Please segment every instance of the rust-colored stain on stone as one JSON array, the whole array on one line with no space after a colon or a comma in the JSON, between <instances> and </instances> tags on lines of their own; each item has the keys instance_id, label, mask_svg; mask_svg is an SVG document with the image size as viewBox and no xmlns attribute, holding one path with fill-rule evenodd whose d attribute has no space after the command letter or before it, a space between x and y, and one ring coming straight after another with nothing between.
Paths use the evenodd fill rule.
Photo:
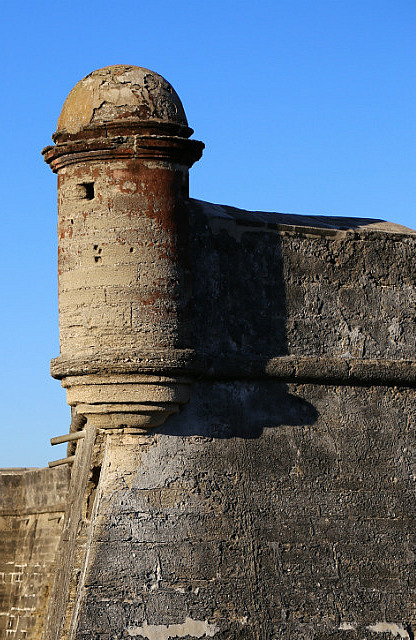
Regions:
<instances>
[{"instance_id":1,"label":"rust-colored stain on stone","mask_svg":"<svg viewBox=\"0 0 416 640\"><path fill-rule=\"evenodd\" d=\"M159 75L141 67L115 66L93 72L76 85L65 102L54 138L56 145L45 150L45 158L58 174L58 265L60 308L60 334L61 356L73 353L83 354L101 353L104 331L108 348L122 351L128 345L135 350L145 352L158 346L187 348L190 343L189 321L185 312L189 304L189 287L182 284L189 281L189 257L188 168L201 156L203 144L189 138L191 133L180 100L171 86Z\"/></svg>"}]
</instances>

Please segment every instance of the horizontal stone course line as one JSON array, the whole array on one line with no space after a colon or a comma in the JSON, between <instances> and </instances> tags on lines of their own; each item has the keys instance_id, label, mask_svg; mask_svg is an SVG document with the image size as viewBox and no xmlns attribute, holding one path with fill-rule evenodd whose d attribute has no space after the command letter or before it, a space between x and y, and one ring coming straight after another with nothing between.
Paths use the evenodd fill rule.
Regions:
<instances>
[{"instance_id":1,"label":"horizontal stone course line","mask_svg":"<svg viewBox=\"0 0 416 640\"><path fill-rule=\"evenodd\" d=\"M55 507L47 508L32 509L10 510L4 509L3 511L0 507L0 517L24 517L34 515L46 514L51 513L60 513L64 514L66 510L66 505L60 504Z\"/></svg>"},{"instance_id":2,"label":"horizontal stone course line","mask_svg":"<svg viewBox=\"0 0 416 640\"><path fill-rule=\"evenodd\" d=\"M196 161L201 157L204 144L199 141L178 136L148 135L134 135L132 136L119 136L107 138L94 138L88 140L66 142L45 148L42 153L46 162L50 165L52 170L56 172L66 166L83 162L100 161L110 159L148 159L157 158L169 161L179 161L190 167Z\"/></svg>"},{"instance_id":3,"label":"horizontal stone course line","mask_svg":"<svg viewBox=\"0 0 416 640\"><path fill-rule=\"evenodd\" d=\"M137 374L144 373L165 375L171 373L191 374L200 379L259 379L276 378L285 381L312 382L316 384L346 384L416 387L416 360L360 359L351 358L347 359L321 356L313 357L282 356L271 358L252 358L248 355L212 357L185 351L167 350L167 353L131 354L103 354L98 358L93 356L73 358L62 355L51 361L51 375L58 379L68 376L81 376L87 374L133 373Z\"/></svg>"}]
</instances>

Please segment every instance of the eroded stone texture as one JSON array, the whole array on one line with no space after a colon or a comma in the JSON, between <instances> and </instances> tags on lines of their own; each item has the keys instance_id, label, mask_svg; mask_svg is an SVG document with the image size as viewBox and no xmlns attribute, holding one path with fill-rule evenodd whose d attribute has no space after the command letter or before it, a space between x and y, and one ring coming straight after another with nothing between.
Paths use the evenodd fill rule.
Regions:
<instances>
[{"instance_id":1,"label":"eroded stone texture","mask_svg":"<svg viewBox=\"0 0 416 640\"><path fill-rule=\"evenodd\" d=\"M416 299L415 286L416 276L414 259L416 233L406 228L376 220L287 215L275 213L251 212L191 200L193 249L193 312L195 316L195 341L202 352L244 360L243 369L254 358L262 358L263 363L276 356L334 356L346 359L413 359L416 347L414 324Z\"/></svg>"},{"instance_id":2,"label":"eroded stone texture","mask_svg":"<svg viewBox=\"0 0 416 640\"><path fill-rule=\"evenodd\" d=\"M89 125L100 124L122 120L158 121L164 123L176 123L187 127L187 120L180 100L173 88L162 76L150 70L135 66L117 65L95 71L87 76L75 86L66 99L58 123L57 132L77 133Z\"/></svg>"},{"instance_id":3,"label":"eroded stone texture","mask_svg":"<svg viewBox=\"0 0 416 640\"><path fill-rule=\"evenodd\" d=\"M384 618L407 629L414 619L414 428L414 390L295 384L271 381L204 383L194 385L190 403L149 437L111 434L101 443L102 457L99 498L94 507L95 518L88 546L88 567L78 587L79 608L73 621L73 638L183 637L163 634L160 628L184 624L188 619L211 626L214 638L349 638L348 629L339 629L351 622L363 637L373 638L368 628Z\"/></svg>"},{"instance_id":4,"label":"eroded stone texture","mask_svg":"<svg viewBox=\"0 0 416 640\"><path fill-rule=\"evenodd\" d=\"M415 313L415 232L379 220L301 216L244 211L188 198L188 168L201 156L203 144L192 139L180 101L170 85L157 74L137 67L115 66L94 72L75 87L66 101L52 146L44 150L45 158L58 175L60 354L52 363L52 374L62 380L73 415L71 431L83 430L83 438L69 443L68 454L74 457L64 526L56 559L57 566L43 632L43 640L157 640L205 638L220 640L370 640L397 637L413 640L416 628L415 541Z\"/></svg>"},{"instance_id":5,"label":"eroded stone texture","mask_svg":"<svg viewBox=\"0 0 416 640\"><path fill-rule=\"evenodd\" d=\"M56 550L62 531L69 479L69 468L54 469L30 469L0 470L0 640L12 639L21 640L27 639L38 640L43 634L45 613L53 580Z\"/></svg>"},{"instance_id":6,"label":"eroded stone texture","mask_svg":"<svg viewBox=\"0 0 416 640\"><path fill-rule=\"evenodd\" d=\"M416 232L380 221L250 212L188 199L188 168L201 155L202 145L192 140L176 95L156 73L150 90L148 70L114 67L95 72L76 86L65 104L52 147L45 150L45 157L58 174L59 204L59 284L61 352L51 368L67 390L67 398L87 435L76 447L67 517L57 562L63 569L57 574L45 629L45 640L210 638L221 640L312 640L387 637L413 638L415 626L414 541L414 386L416 382L414 314Z\"/></svg>"},{"instance_id":7,"label":"eroded stone texture","mask_svg":"<svg viewBox=\"0 0 416 640\"><path fill-rule=\"evenodd\" d=\"M190 346L184 325L189 322L187 311L190 292L186 293L187 283L186 246L188 242L187 213L181 203L187 196L187 171L165 163L156 168L141 160L118 160L104 164L88 162L64 167L59 174L59 288L61 353L88 354L112 348L116 352L128 352L140 348L144 350L172 346ZM95 196L90 200L86 198L81 188L84 183L93 185Z\"/></svg>"}]
</instances>

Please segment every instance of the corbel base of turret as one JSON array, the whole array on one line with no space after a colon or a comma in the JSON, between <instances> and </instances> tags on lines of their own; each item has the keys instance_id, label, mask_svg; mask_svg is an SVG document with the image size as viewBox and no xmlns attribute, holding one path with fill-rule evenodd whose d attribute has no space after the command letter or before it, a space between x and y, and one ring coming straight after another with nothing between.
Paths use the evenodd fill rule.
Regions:
<instances>
[{"instance_id":1,"label":"corbel base of turret","mask_svg":"<svg viewBox=\"0 0 416 640\"><path fill-rule=\"evenodd\" d=\"M67 391L67 401L70 406L75 408L77 415L85 416L97 429L123 429L130 428L145 432L150 429L160 426L171 415L179 411L180 406L188 402L191 382L190 378L132 374L120 375L116 374L102 375L93 375L71 376L64 377L61 384Z\"/></svg>"}]
</instances>

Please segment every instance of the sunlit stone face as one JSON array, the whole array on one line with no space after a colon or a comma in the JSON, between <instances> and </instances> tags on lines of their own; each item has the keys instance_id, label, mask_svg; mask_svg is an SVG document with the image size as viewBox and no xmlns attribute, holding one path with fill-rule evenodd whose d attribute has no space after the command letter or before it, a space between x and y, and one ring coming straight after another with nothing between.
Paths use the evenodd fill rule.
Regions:
<instances>
[{"instance_id":1,"label":"sunlit stone face","mask_svg":"<svg viewBox=\"0 0 416 640\"><path fill-rule=\"evenodd\" d=\"M171 85L160 75L142 67L123 65L116 65L97 70L93 72L77 83L67 97L58 121L57 131L65 131L69 133L77 133L86 126L121 120L139 120L169 123L187 126L187 121L181 101Z\"/></svg>"}]
</instances>

